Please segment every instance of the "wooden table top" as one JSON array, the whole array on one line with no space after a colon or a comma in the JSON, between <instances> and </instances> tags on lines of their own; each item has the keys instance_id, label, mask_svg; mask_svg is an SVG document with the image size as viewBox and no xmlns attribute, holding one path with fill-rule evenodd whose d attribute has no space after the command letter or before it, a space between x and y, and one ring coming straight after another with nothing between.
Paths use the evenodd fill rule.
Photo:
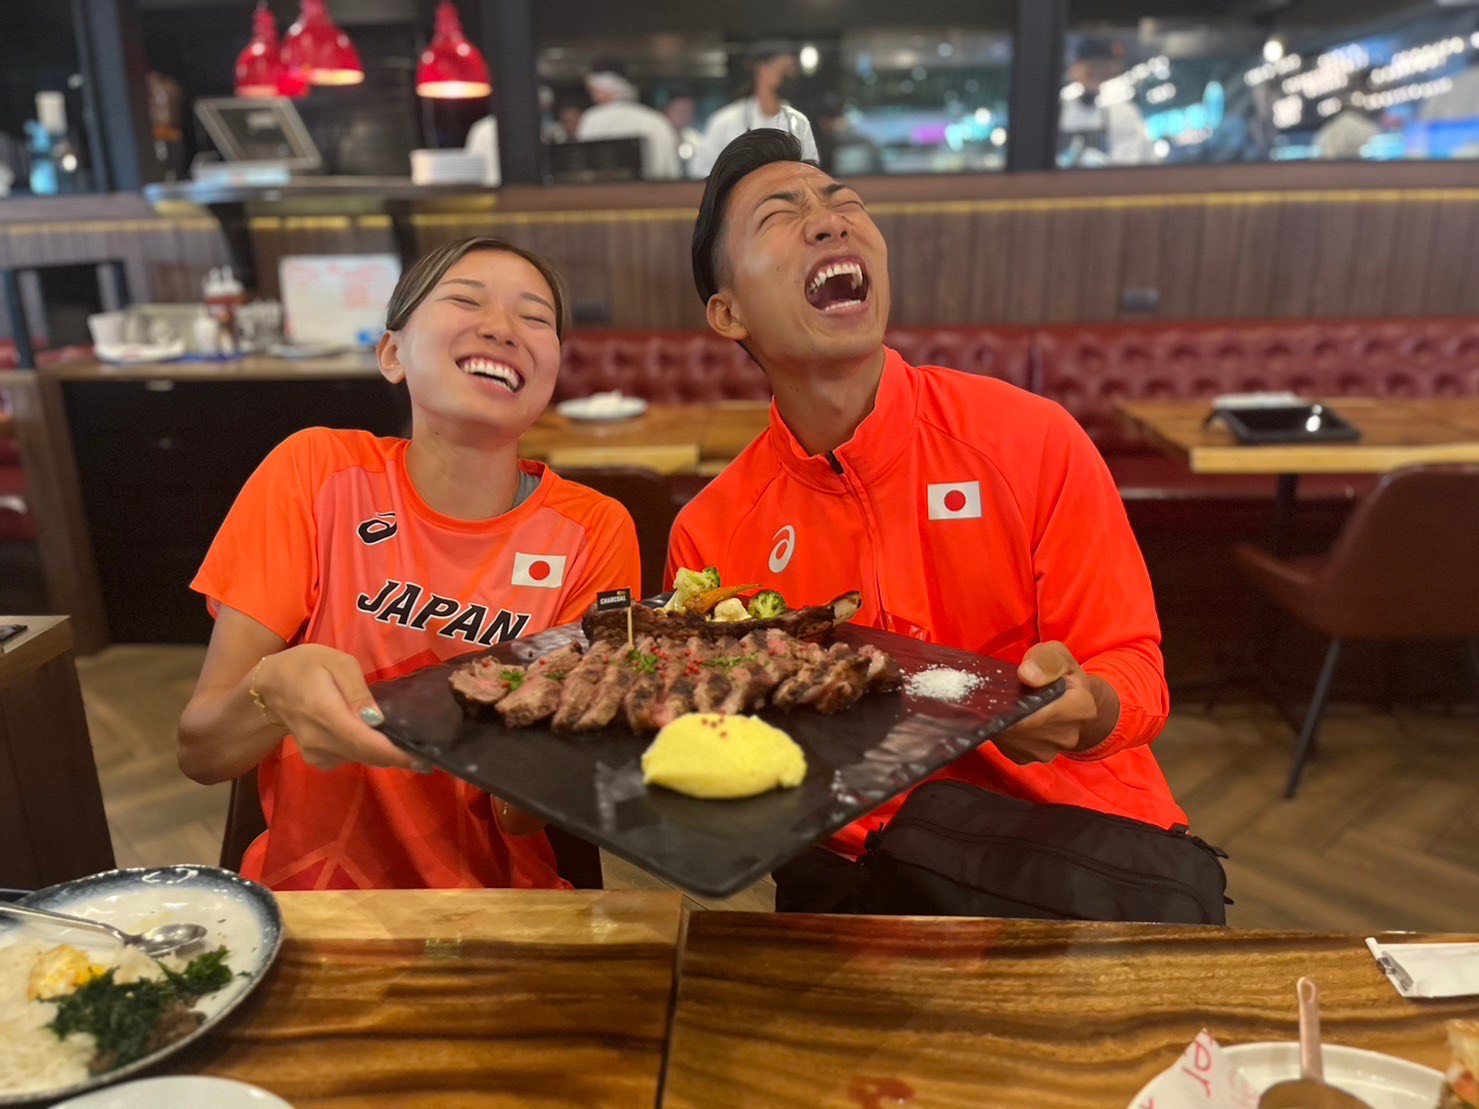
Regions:
<instances>
[{"instance_id":1,"label":"wooden table top","mask_svg":"<svg viewBox=\"0 0 1479 1109\"><path fill-rule=\"evenodd\" d=\"M1173 1063L1202 1028L1226 1045L1297 1039L1295 980L1308 973L1321 986L1324 1041L1382 1051L1442 1070L1448 1063L1443 1021L1479 1015L1479 998L1417 1002L1402 999L1374 964L1362 937L1163 926L980 920L929 920L698 912L688 922L664 1088L667 1107L733 1105L1035 1107L1125 1106L1140 1087Z\"/></svg>"},{"instance_id":2,"label":"wooden table top","mask_svg":"<svg viewBox=\"0 0 1479 1109\"><path fill-rule=\"evenodd\" d=\"M0 625L22 624L28 630L0 645L0 681L8 680L20 674L32 671L60 656L73 647L73 637L69 618L65 616L16 616L0 614Z\"/></svg>"},{"instance_id":3,"label":"wooden table top","mask_svg":"<svg viewBox=\"0 0 1479 1109\"><path fill-rule=\"evenodd\" d=\"M1142 401L1117 403L1116 408L1122 420L1141 431L1161 451L1184 460L1193 472L1215 474L1385 473L1403 466L1430 463L1479 461L1479 398L1384 399L1341 397L1327 402L1334 410L1363 432L1360 442L1242 446L1221 422L1209 427L1202 426L1211 410L1209 401L1176 402Z\"/></svg>"},{"instance_id":4,"label":"wooden table top","mask_svg":"<svg viewBox=\"0 0 1479 1109\"><path fill-rule=\"evenodd\" d=\"M639 418L611 422L575 421L549 410L520 438L519 453L523 457L546 461L558 469L564 466L643 466L664 473L695 472L712 476L730 462L768 425L769 401L732 401L687 405L653 405Z\"/></svg>"},{"instance_id":5,"label":"wooden table top","mask_svg":"<svg viewBox=\"0 0 1479 1109\"><path fill-rule=\"evenodd\" d=\"M681 894L670 893L480 890L279 893L286 929L282 951L266 982L216 1032L173 1059L168 1071L217 1075L249 1082L276 1093L298 1107L362 1104L419 1106L576 1104L585 1105L654 1105L657 1097L682 911Z\"/></svg>"}]
</instances>

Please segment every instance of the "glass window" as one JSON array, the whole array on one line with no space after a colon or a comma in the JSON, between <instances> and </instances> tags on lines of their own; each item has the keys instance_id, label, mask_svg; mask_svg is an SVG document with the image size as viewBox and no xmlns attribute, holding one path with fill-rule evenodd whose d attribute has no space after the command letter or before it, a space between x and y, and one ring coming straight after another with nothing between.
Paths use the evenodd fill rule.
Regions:
<instances>
[{"instance_id":1,"label":"glass window","mask_svg":"<svg viewBox=\"0 0 1479 1109\"><path fill-rule=\"evenodd\" d=\"M1075 21L1067 37L1058 150L1059 165L1069 167L1323 159L1479 158L1479 9L1435 3L1394 7L1381 17L1348 22L1299 22L1302 5L1293 6L1288 22L1146 18L1131 26Z\"/></svg>"},{"instance_id":2,"label":"glass window","mask_svg":"<svg viewBox=\"0 0 1479 1109\"><path fill-rule=\"evenodd\" d=\"M5 3L4 34L0 36L0 195L32 193L50 195L91 191L96 187L87 136L83 128L83 93L70 5L15 4Z\"/></svg>"},{"instance_id":3,"label":"glass window","mask_svg":"<svg viewBox=\"0 0 1479 1109\"><path fill-rule=\"evenodd\" d=\"M1010 28L872 28L738 42L720 34L674 33L624 39L575 39L544 32L539 57L550 180L704 177L724 144L747 129L773 125L800 138L805 153L839 176L996 170L1004 167L1012 42ZM623 139L632 147L624 159L616 148Z\"/></svg>"}]
</instances>

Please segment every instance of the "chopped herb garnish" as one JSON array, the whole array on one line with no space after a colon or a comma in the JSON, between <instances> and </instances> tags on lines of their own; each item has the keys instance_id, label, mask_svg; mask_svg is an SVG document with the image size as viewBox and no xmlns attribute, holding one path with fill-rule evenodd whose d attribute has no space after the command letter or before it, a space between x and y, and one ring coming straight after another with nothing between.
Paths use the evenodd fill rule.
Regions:
<instances>
[{"instance_id":1,"label":"chopped herb garnish","mask_svg":"<svg viewBox=\"0 0 1479 1109\"><path fill-rule=\"evenodd\" d=\"M627 658L634 669L639 673L652 674L658 671L659 659L657 655L643 653L634 648L628 654Z\"/></svg>"},{"instance_id":2,"label":"chopped herb garnish","mask_svg":"<svg viewBox=\"0 0 1479 1109\"><path fill-rule=\"evenodd\" d=\"M510 686L510 691L517 690L522 684L525 679L526 671L519 669L505 669L500 672L500 679Z\"/></svg>"},{"instance_id":3,"label":"chopped herb garnish","mask_svg":"<svg viewBox=\"0 0 1479 1109\"><path fill-rule=\"evenodd\" d=\"M71 992L56 999L57 1015L48 1025L60 1040L73 1032L92 1033L96 1042L96 1053L90 1068L95 1074L135 1061L163 1045L154 1041L159 1027L173 1008L187 1008L198 998L221 989L229 983L233 974L224 961L228 953L224 947L194 958L181 973L160 965L165 978L120 984L114 981L115 969L110 969ZM183 1031L164 1042L180 1038Z\"/></svg>"},{"instance_id":4,"label":"chopped herb garnish","mask_svg":"<svg viewBox=\"0 0 1479 1109\"><path fill-rule=\"evenodd\" d=\"M706 660L702 664L724 670L731 670L736 667L746 665L757 660L756 653L742 656L723 657Z\"/></svg>"},{"instance_id":5,"label":"chopped herb garnish","mask_svg":"<svg viewBox=\"0 0 1479 1109\"><path fill-rule=\"evenodd\" d=\"M546 676L549 680L556 682L562 682L567 675L568 671L552 671L546 674Z\"/></svg>"}]
</instances>

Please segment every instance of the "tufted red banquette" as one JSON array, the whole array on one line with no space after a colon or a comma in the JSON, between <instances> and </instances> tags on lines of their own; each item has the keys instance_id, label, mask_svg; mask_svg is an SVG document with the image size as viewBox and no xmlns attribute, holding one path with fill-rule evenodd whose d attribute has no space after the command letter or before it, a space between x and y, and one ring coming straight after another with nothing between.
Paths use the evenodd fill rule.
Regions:
<instances>
[{"instance_id":1,"label":"tufted red banquette","mask_svg":"<svg viewBox=\"0 0 1479 1109\"><path fill-rule=\"evenodd\" d=\"M770 390L763 373L739 345L709 332L646 332L581 330L573 333L563 342L561 374L556 392L556 401L614 389L658 403L692 403L769 398ZM1030 329L946 328L901 328L890 331L886 340L914 364L935 364L998 377L1025 388L1030 387L1032 350Z\"/></svg>"},{"instance_id":2,"label":"tufted red banquette","mask_svg":"<svg viewBox=\"0 0 1479 1109\"><path fill-rule=\"evenodd\" d=\"M1330 397L1479 395L1479 318L1407 318L1107 323L1015 328L961 326L892 329L886 340L914 364L932 364L996 376L1060 401L1081 423L1105 455L1125 497L1134 499L1192 496L1267 496L1273 489L1272 478L1190 475L1179 462L1161 455L1119 425L1113 411L1118 399L1190 399L1232 392L1287 390ZM702 332L586 332L567 339L558 398L616 389L665 403L767 397L765 377L737 345ZM1305 481L1307 494L1350 497L1370 480L1338 477Z\"/></svg>"}]
</instances>

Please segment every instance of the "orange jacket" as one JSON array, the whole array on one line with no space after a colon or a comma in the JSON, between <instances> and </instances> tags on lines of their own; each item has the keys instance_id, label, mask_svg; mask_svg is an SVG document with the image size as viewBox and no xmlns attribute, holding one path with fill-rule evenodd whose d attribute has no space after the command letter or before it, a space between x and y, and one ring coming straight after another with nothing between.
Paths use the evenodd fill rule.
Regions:
<instances>
[{"instance_id":1,"label":"orange jacket","mask_svg":"<svg viewBox=\"0 0 1479 1109\"><path fill-rule=\"evenodd\" d=\"M828 455L808 456L772 406L770 427L680 513L672 532L667 571L715 565L726 581L759 581L777 589L792 606L823 602L852 587L863 592L858 622L1017 663L1037 641L1062 640L1088 672L1107 680L1122 701L1118 725L1099 746L1046 763L1018 767L989 743L955 761L942 774L1025 799L1078 805L1166 826L1186 822L1148 746L1169 713L1158 625L1149 578L1113 480L1087 435L1060 406L1002 382L934 367L913 367L889 349L874 408L847 442ZM839 833L828 845L845 854L859 855L867 831L882 825L903 800L897 798Z\"/></svg>"},{"instance_id":2,"label":"orange jacket","mask_svg":"<svg viewBox=\"0 0 1479 1109\"><path fill-rule=\"evenodd\" d=\"M315 428L295 434L273 451L244 486L193 584L216 612L222 603L252 617L290 643L320 643L356 656L368 682L401 676L421 667L580 618L600 590L637 587L640 576L635 526L622 506L533 462L520 463L540 484L524 503L490 521L464 521L440 514L419 498L405 467L407 440L376 438L365 432ZM503 836L486 793L441 771L426 775L347 762L329 771L309 766L289 736L257 768L267 831L248 848L241 872L276 889L373 888L564 887L545 835Z\"/></svg>"}]
</instances>

